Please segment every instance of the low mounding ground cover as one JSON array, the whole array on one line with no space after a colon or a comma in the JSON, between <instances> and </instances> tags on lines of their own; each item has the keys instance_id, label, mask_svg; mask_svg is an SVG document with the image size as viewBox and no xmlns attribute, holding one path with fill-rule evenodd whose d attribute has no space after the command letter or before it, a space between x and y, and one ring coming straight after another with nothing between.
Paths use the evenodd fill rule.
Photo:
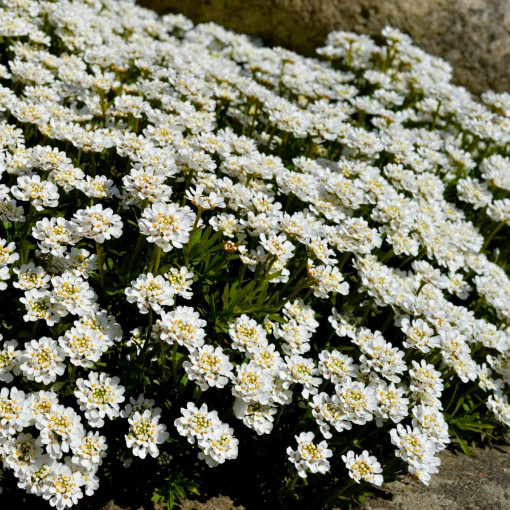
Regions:
<instances>
[{"instance_id":1,"label":"low mounding ground cover","mask_svg":"<svg viewBox=\"0 0 510 510\"><path fill-rule=\"evenodd\" d=\"M102 482L145 488L148 495L169 506L214 484L253 494L268 505L308 508L361 501L377 487L408 471L426 484L441 466L437 455L454 437L467 453L471 442L493 442L510 426L510 407L507 398L510 369L510 300L508 224L510 220L510 95L487 92L478 103L463 89L450 84L450 66L414 47L406 35L387 27L378 44L369 38L345 32L331 33L319 59L307 59L280 48L270 49L211 24L196 26L181 16L157 16L126 1L0 0L0 218L1 340L0 349L0 449L6 490L16 486L61 510L94 493Z\"/></svg>"}]
</instances>

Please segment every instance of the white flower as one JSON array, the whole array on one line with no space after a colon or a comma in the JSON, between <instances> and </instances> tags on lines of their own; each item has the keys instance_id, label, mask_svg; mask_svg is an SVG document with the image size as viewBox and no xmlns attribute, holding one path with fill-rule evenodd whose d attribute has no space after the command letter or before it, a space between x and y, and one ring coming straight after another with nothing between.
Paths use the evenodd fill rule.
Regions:
<instances>
[{"instance_id":1,"label":"white flower","mask_svg":"<svg viewBox=\"0 0 510 510\"><path fill-rule=\"evenodd\" d=\"M85 175L81 169L77 167L74 167L70 162L69 164L63 165L58 168L56 167L51 170L48 177L49 181L54 183L61 187L64 191L69 192L76 188L79 182L83 179Z\"/></svg>"},{"instance_id":2,"label":"white flower","mask_svg":"<svg viewBox=\"0 0 510 510\"><path fill-rule=\"evenodd\" d=\"M234 321L229 323L229 335L232 340L231 347L242 352L253 352L258 348L262 348L267 346L267 335L265 329L253 319L249 318L246 314L243 314Z\"/></svg>"},{"instance_id":3,"label":"white flower","mask_svg":"<svg viewBox=\"0 0 510 510\"><path fill-rule=\"evenodd\" d=\"M265 405L269 403L271 396L273 378L270 372L263 369L252 361L248 363L242 363L236 367L236 373L232 380L232 394L236 397L241 398L248 403L258 403Z\"/></svg>"},{"instance_id":4,"label":"white flower","mask_svg":"<svg viewBox=\"0 0 510 510\"><path fill-rule=\"evenodd\" d=\"M412 413L413 417L412 424L413 427L417 427L427 434L435 444L436 450L443 450L450 441L448 430L448 425L443 415L439 409L435 407L423 405L418 405L413 408Z\"/></svg>"},{"instance_id":5,"label":"white flower","mask_svg":"<svg viewBox=\"0 0 510 510\"><path fill-rule=\"evenodd\" d=\"M27 402L27 406L31 419L37 422L45 415L48 415L54 411L54 406L59 404L58 397L56 393L52 391L42 391L29 393L26 400Z\"/></svg>"},{"instance_id":6,"label":"white flower","mask_svg":"<svg viewBox=\"0 0 510 510\"><path fill-rule=\"evenodd\" d=\"M102 204L98 204L77 211L74 215L71 223L79 234L83 237L93 240L101 244L113 237L118 239L122 234L122 230L123 224L120 216L114 213L111 208L104 209Z\"/></svg>"},{"instance_id":7,"label":"white flower","mask_svg":"<svg viewBox=\"0 0 510 510\"><path fill-rule=\"evenodd\" d=\"M221 231L224 236L230 238L236 238L240 240L244 240L246 236L243 231L244 229L244 220L237 218L234 214L220 213L212 217L208 222L215 231Z\"/></svg>"},{"instance_id":8,"label":"white flower","mask_svg":"<svg viewBox=\"0 0 510 510\"><path fill-rule=\"evenodd\" d=\"M324 392L314 395L312 400L309 404L312 410L312 414L320 428L322 434L327 440L333 437L330 431L331 426L338 432L352 429L352 423L348 420L348 416L342 408L339 397L336 395L331 396Z\"/></svg>"},{"instance_id":9,"label":"white flower","mask_svg":"<svg viewBox=\"0 0 510 510\"><path fill-rule=\"evenodd\" d=\"M294 354L304 354L310 350L310 343L309 343L312 333L303 325L298 324L295 319L290 319L287 323L275 325L274 332L274 336L283 340L285 342L280 345L285 354L293 355Z\"/></svg>"},{"instance_id":10,"label":"white flower","mask_svg":"<svg viewBox=\"0 0 510 510\"><path fill-rule=\"evenodd\" d=\"M24 469L20 470L16 473L18 478L18 487L27 491L37 496L43 496L43 491L47 488L46 483L48 479L52 474L58 463L47 454L42 454L37 457L33 463L29 465Z\"/></svg>"},{"instance_id":11,"label":"white flower","mask_svg":"<svg viewBox=\"0 0 510 510\"><path fill-rule=\"evenodd\" d=\"M146 236L148 241L154 243L161 248L165 252L171 251L174 248L182 248L188 242L190 234L196 215L188 206L182 207L174 203L169 203L157 202L147 207L143 210L139 223L140 233Z\"/></svg>"},{"instance_id":12,"label":"white flower","mask_svg":"<svg viewBox=\"0 0 510 510\"><path fill-rule=\"evenodd\" d=\"M151 399L147 399L143 394L139 394L136 400L130 396L130 401L120 413L120 416L124 418L130 418L138 411L141 415L146 410L150 410L153 416L159 416L161 413L161 409L158 407L154 408L155 401Z\"/></svg>"},{"instance_id":13,"label":"white flower","mask_svg":"<svg viewBox=\"0 0 510 510\"><path fill-rule=\"evenodd\" d=\"M159 455L159 450L157 445L162 444L168 439L169 435L164 424L159 423L160 415L154 415L148 408L141 413L137 411L128 418L129 428L128 434L125 436L127 447L133 449L133 455L137 456L143 459L149 454L154 458Z\"/></svg>"},{"instance_id":14,"label":"white flower","mask_svg":"<svg viewBox=\"0 0 510 510\"><path fill-rule=\"evenodd\" d=\"M194 380L202 390L206 390L211 387L223 388L233 376L232 370L234 366L230 362L228 356L224 354L221 347L214 347L210 345L205 345L198 348L190 353L190 361L184 361L183 366L190 380Z\"/></svg>"},{"instance_id":15,"label":"white flower","mask_svg":"<svg viewBox=\"0 0 510 510\"><path fill-rule=\"evenodd\" d=\"M365 343L362 347L363 354L360 356L361 370L367 373L372 371L392 382L397 383L401 380L400 375L406 371L407 367L403 360L405 353L392 345L380 336L374 336L371 340Z\"/></svg>"},{"instance_id":16,"label":"white flower","mask_svg":"<svg viewBox=\"0 0 510 510\"><path fill-rule=\"evenodd\" d=\"M174 268L170 268L168 272L163 275L168 281L174 292L176 294L186 299L191 299L193 295L191 290L191 286L193 282L194 273L183 265L180 269Z\"/></svg>"},{"instance_id":17,"label":"white flower","mask_svg":"<svg viewBox=\"0 0 510 510\"><path fill-rule=\"evenodd\" d=\"M19 176L17 180L17 184L11 188L12 195L19 200L26 201L30 201L32 205L37 211L41 211L46 207L56 207L58 204L59 195L57 186L50 182L42 180L39 175L34 175L30 176Z\"/></svg>"},{"instance_id":18,"label":"white flower","mask_svg":"<svg viewBox=\"0 0 510 510\"><path fill-rule=\"evenodd\" d=\"M403 387L396 387L394 383L389 384L385 381L380 380L376 382L375 390L375 394L377 402L377 408L374 413L377 426L382 426L384 421L389 419L395 423L398 423L404 419L409 413L408 409L409 399L405 398L406 389Z\"/></svg>"},{"instance_id":19,"label":"white flower","mask_svg":"<svg viewBox=\"0 0 510 510\"><path fill-rule=\"evenodd\" d=\"M42 267L38 266L37 266L32 262L22 265L21 267L12 269L18 277L18 282L13 282L13 286L22 290L41 289L45 289L49 287L50 277Z\"/></svg>"},{"instance_id":20,"label":"white flower","mask_svg":"<svg viewBox=\"0 0 510 510\"><path fill-rule=\"evenodd\" d=\"M276 349L276 346L273 344L269 344L266 346L254 349L253 352L248 352L247 356L253 363L258 365L265 370L269 370L275 372L280 368L283 363L283 360L280 354Z\"/></svg>"},{"instance_id":21,"label":"white flower","mask_svg":"<svg viewBox=\"0 0 510 510\"><path fill-rule=\"evenodd\" d=\"M438 472L437 466L439 466L441 462L439 458L435 457L436 450L434 441L426 434L421 431L417 428L405 427L400 424L395 428L390 431L391 442L397 447L395 455L405 461L408 465L410 474L415 474L426 486L429 483L431 474Z\"/></svg>"},{"instance_id":22,"label":"white flower","mask_svg":"<svg viewBox=\"0 0 510 510\"><path fill-rule=\"evenodd\" d=\"M474 210L484 207L492 201L492 194L488 189L486 184L481 182L477 179L474 179L470 177L466 177L465 179L460 179L457 184L456 188L458 193L458 198L472 205Z\"/></svg>"},{"instance_id":23,"label":"white flower","mask_svg":"<svg viewBox=\"0 0 510 510\"><path fill-rule=\"evenodd\" d=\"M76 188L83 192L87 197L104 198L110 198L115 196L119 196L119 190L114 184L113 180L109 179L104 175L92 177L88 175L85 178L77 182Z\"/></svg>"},{"instance_id":24,"label":"white flower","mask_svg":"<svg viewBox=\"0 0 510 510\"><path fill-rule=\"evenodd\" d=\"M10 388L4 387L0 389L0 439L11 436L21 431L29 424L30 418L26 404L25 393L15 387Z\"/></svg>"},{"instance_id":25,"label":"white flower","mask_svg":"<svg viewBox=\"0 0 510 510\"><path fill-rule=\"evenodd\" d=\"M326 265L314 266L312 261L309 259L307 268L308 274L313 282L312 288L314 291L314 295L323 299L327 298L332 291L343 295L347 295L349 291L349 284L345 282L343 276L337 267L335 266Z\"/></svg>"},{"instance_id":26,"label":"white flower","mask_svg":"<svg viewBox=\"0 0 510 510\"><path fill-rule=\"evenodd\" d=\"M73 455L72 459L73 463L77 464L90 471L93 471L102 464L103 460L106 456L107 445L106 438L102 436L96 431L95 433L89 432L84 436L80 438L80 442L75 445L73 449Z\"/></svg>"},{"instance_id":27,"label":"white flower","mask_svg":"<svg viewBox=\"0 0 510 510\"><path fill-rule=\"evenodd\" d=\"M358 370L352 358L335 349L330 352L325 350L319 353L319 361L318 366L320 374L326 379L330 380L334 383L340 383L347 378L354 378L357 376Z\"/></svg>"},{"instance_id":28,"label":"white flower","mask_svg":"<svg viewBox=\"0 0 510 510\"><path fill-rule=\"evenodd\" d=\"M335 386L336 392L339 398L340 404L343 410L346 415L346 419L358 425L363 425L367 422L372 420L374 411L377 409L377 402L375 396L375 391L373 385L366 386L361 382L352 380L349 378L340 383Z\"/></svg>"},{"instance_id":29,"label":"white flower","mask_svg":"<svg viewBox=\"0 0 510 510\"><path fill-rule=\"evenodd\" d=\"M316 445L313 441L315 436L312 432L302 432L299 436L295 436L298 445L295 451L290 447L287 448L287 452L290 462L295 465L297 471L300 477L307 478L307 469L313 473L319 473L326 474L330 469L330 464L328 458L332 456L332 452L328 447L326 441L322 441Z\"/></svg>"},{"instance_id":30,"label":"white flower","mask_svg":"<svg viewBox=\"0 0 510 510\"><path fill-rule=\"evenodd\" d=\"M319 326L319 322L315 318L315 311L310 306L305 304L300 298L295 300L286 302L281 312L289 319L294 319L299 325L303 326L313 334Z\"/></svg>"},{"instance_id":31,"label":"white flower","mask_svg":"<svg viewBox=\"0 0 510 510\"><path fill-rule=\"evenodd\" d=\"M56 323L59 322L61 317L67 314L66 309L60 304L51 301L52 294L46 290L32 289L25 292L23 297L20 298L20 302L24 304L27 312L22 318L26 321L32 321L45 320L47 325L51 327Z\"/></svg>"},{"instance_id":32,"label":"white flower","mask_svg":"<svg viewBox=\"0 0 510 510\"><path fill-rule=\"evenodd\" d=\"M286 356L285 359L286 367L284 364L279 371L279 376L285 381L289 383L297 383L303 385L302 394L305 399L308 399L310 395L314 395L318 393L318 388L322 381L321 377L315 377L319 375L319 371L315 365L314 360L298 355L294 355L290 356Z\"/></svg>"},{"instance_id":33,"label":"white flower","mask_svg":"<svg viewBox=\"0 0 510 510\"><path fill-rule=\"evenodd\" d=\"M19 259L19 254L15 252L16 246L14 242L7 243L6 239L0 239L0 266L5 266L13 263Z\"/></svg>"},{"instance_id":34,"label":"white flower","mask_svg":"<svg viewBox=\"0 0 510 510\"><path fill-rule=\"evenodd\" d=\"M79 416L72 408L57 404L52 404L48 411L37 415L35 423L40 432L40 440L41 444L45 445L47 453L54 459L60 459L64 453L74 450L75 447L79 445L81 438L85 433Z\"/></svg>"},{"instance_id":35,"label":"white flower","mask_svg":"<svg viewBox=\"0 0 510 510\"><path fill-rule=\"evenodd\" d=\"M65 371L65 365L63 362L65 358L64 353L56 341L48 337L42 337L42 338L25 343L25 350L21 353L20 360L20 369L23 375L28 379L43 383L47 385L55 381L57 377L63 375Z\"/></svg>"},{"instance_id":36,"label":"white flower","mask_svg":"<svg viewBox=\"0 0 510 510\"><path fill-rule=\"evenodd\" d=\"M439 401L444 387L441 372L437 371L433 365L427 363L424 359L419 363L413 360L412 362L413 368L408 371L411 378L410 389L413 393L414 398L421 400L422 403L428 405L441 405Z\"/></svg>"},{"instance_id":37,"label":"white flower","mask_svg":"<svg viewBox=\"0 0 510 510\"><path fill-rule=\"evenodd\" d=\"M510 222L510 199L504 198L505 199L493 200L488 206L486 211L488 216L493 220L499 222Z\"/></svg>"},{"instance_id":38,"label":"white flower","mask_svg":"<svg viewBox=\"0 0 510 510\"><path fill-rule=\"evenodd\" d=\"M175 342L186 347L191 352L201 347L204 343L206 321L200 318L200 314L191 307L179 306L172 311L167 313L162 313L161 319L157 322L156 327L162 339L171 345Z\"/></svg>"},{"instance_id":39,"label":"white flower","mask_svg":"<svg viewBox=\"0 0 510 510\"><path fill-rule=\"evenodd\" d=\"M50 505L58 510L62 510L68 508L77 504L79 499L83 497L82 487L84 483L83 477L81 472L77 470L73 470L65 464L57 463L52 467L51 474L45 478L42 493L43 498L49 501Z\"/></svg>"},{"instance_id":40,"label":"white flower","mask_svg":"<svg viewBox=\"0 0 510 510\"><path fill-rule=\"evenodd\" d=\"M72 247L69 253L66 253L65 256L58 259L53 259L54 266L58 267L57 272L64 271L83 278L87 279L91 273L95 273L98 271L97 254L92 254L87 250L83 248L78 248Z\"/></svg>"},{"instance_id":41,"label":"white flower","mask_svg":"<svg viewBox=\"0 0 510 510\"><path fill-rule=\"evenodd\" d=\"M207 196L203 195L204 190L203 186L198 185L195 189L191 187L187 190L185 195L187 199L191 201L194 205L202 209L210 209L221 208L225 207L224 198L220 195L213 191Z\"/></svg>"},{"instance_id":42,"label":"white flower","mask_svg":"<svg viewBox=\"0 0 510 510\"><path fill-rule=\"evenodd\" d=\"M267 252L276 257L284 264L291 258L292 258L295 247L287 238L285 234L276 235L272 235L268 237L263 233L260 236L260 243L264 248Z\"/></svg>"},{"instance_id":43,"label":"white flower","mask_svg":"<svg viewBox=\"0 0 510 510\"><path fill-rule=\"evenodd\" d=\"M402 343L405 348L415 348L425 353L429 352L431 348L439 347L440 338L434 335L434 331L426 322L421 319L410 321L407 317L402 319L400 327L406 336L406 340Z\"/></svg>"},{"instance_id":44,"label":"white flower","mask_svg":"<svg viewBox=\"0 0 510 510\"><path fill-rule=\"evenodd\" d=\"M25 471L39 459L43 454L43 450L31 433L23 433L13 436L8 439L0 441L0 455L2 455L4 466L10 468L16 473Z\"/></svg>"},{"instance_id":45,"label":"white flower","mask_svg":"<svg viewBox=\"0 0 510 510\"><path fill-rule=\"evenodd\" d=\"M381 465L374 456L370 456L368 451L364 450L360 455L356 455L354 451L350 450L346 455L342 455L342 459L349 471L349 476L358 483L362 480L373 484L377 486L381 486L383 482L382 469Z\"/></svg>"},{"instance_id":46,"label":"white flower","mask_svg":"<svg viewBox=\"0 0 510 510\"><path fill-rule=\"evenodd\" d=\"M54 276L51 280L53 288L50 295L50 301L60 310L65 310L64 316L68 312L74 315L81 315L93 313L97 307L95 300L97 296L88 282L84 281L84 279L66 271L60 276Z\"/></svg>"},{"instance_id":47,"label":"white flower","mask_svg":"<svg viewBox=\"0 0 510 510\"><path fill-rule=\"evenodd\" d=\"M174 304L174 291L166 279L162 276L155 276L151 273L139 275L137 279L131 282L131 287L125 288L125 293L127 297L127 301L131 303L137 303L139 309L142 314L147 314L150 308L157 313L163 313L162 306L170 306Z\"/></svg>"},{"instance_id":48,"label":"white flower","mask_svg":"<svg viewBox=\"0 0 510 510\"><path fill-rule=\"evenodd\" d=\"M94 328L82 325L78 323L79 325L68 329L62 336L58 338L59 345L68 357L73 365L90 368L99 360L101 356L108 348L108 346L104 339L102 334Z\"/></svg>"},{"instance_id":49,"label":"white flower","mask_svg":"<svg viewBox=\"0 0 510 510\"><path fill-rule=\"evenodd\" d=\"M0 382L9 383L13 380L13 374L17 376L20 372L19 367L19 359L22 351L16 350L18 344L16 340L5 341L1 344L0 355ZM3 337L0 334L0 341Z\"/></svg>"},{"instance_id":50,"label":"white flower","mask_svg":"<svg viewBox=\"0 0 510 510\"><path fill-rule=\"evenodd\" d=\"M239 440L234 437L234 430L228 424L223 423L216 425L211 434L198 441L199 445L203 450L198 455L199 459L204 459L209 467L215 467L220 464L222 464L227 460L237 459L238 453L238 448Z\"/></svg>"},{"instance_id":51,"label":"white flower","mask_svg":"<svg viewBox=\"0 0 510 510\"><path fill-rule=\"evenodd\" d=\"M63 217L58 217L46 218L46 217L36 223L32 230L32 237L39 241L38 246L42 253L49 253L56 257L63 256L68 245L74 245L80 238L75 229L74 225Z\"/></svg>"},{"instance_id":52,"label":"white flower","mask_svg":"<svg viewBox=\"0 0 510 510\"><path fill-rule=\"evenodd\" d=\"M221 424L216 411L208 411L208 407L204 403L199 409L193 402L188 402L186 408L181 408L182 417L178 418L174 421L174 425L181 436L186 437L189 443L194 444L196 440L201 441L210 436L217 427Z\"/></svg>"},{"instance_id":53,"label":"white flower","mask_svg":"<svg viewBox=\"0 0 510 510\"><path fill-rule=\"evenodd\" d=\"M243 423L248 427L254 430L259 435L268 434L273 430L274 416L277 412L277 408L271 405L263 405L259 403L248 403L240 398L236 398L233 409L235 415L238 419L242 419Z\"/></svg>"},{"instance_id":54,"label":"white flower","mask_svg":"<svg viewBox=\"0 0 510 510\"><path fill-rule=\"evenodd\" d=\"M140 207L146 199L149 203L160 202L165 202L169 200L172 193L172 188L164 183L168 177L167 172L158 170L152 166L137 168L141 164L137 164L130 171L129 175L123 176L123 193L124 191L123 202L127 205L135 204Z\"/></svg>"},{"instance_id":55,"label":"white flower","mask_svg":"<svg viewBox=\"0 0 510 510\"><path fill-rule=\"evenodd\" d=\"M104 424L104 418L107 416L112 419L120 415L119 404L124 401L124 395L125 388L119 384L119 377L109 378L105 373L89 372L88 379L79 378L76 382L76 386L75 395L82 411L85 411L85 416L91 426L101 428Z\"/></svg>"},{"instance_id":56,"label":"white flower","mask_svg":"<svg viewBox=\"0 0 510 510\"><path fill-rule=\"evenodd\" d=\"M493 412L496 419L505 425L510 427L510 406L507 395L501 394L500 392L496 392L489 396L487 402L487 407Z\"/></svg>"},{"instance_id":57,"label":"white flower","mask_svg":"<svg viewBox=\"0 0 510 510\"><path fill-rule=\"evenodd\" d=\"M82 316L74 322L75 327L79 328L80 327L92 328L99 334L102 341L109 347L113 346L116 343L121 341L122 337L122 330L120 326L113 315L108 315L107 310L100 310L90 314L86 314Z\"/></svg>"},{"instance_id":58,"label":"white flower","mask_svg":"<svg viewBox=\"0 0 510 510\"><path fill-rule=\"evenodd\" d=\"M504 382L500 379L494 379L492 376L492 371L485 362L480 366L478 366L478 383L479 387L486 391L501 391L504 387Z\"/></svg>"}]
</instances>

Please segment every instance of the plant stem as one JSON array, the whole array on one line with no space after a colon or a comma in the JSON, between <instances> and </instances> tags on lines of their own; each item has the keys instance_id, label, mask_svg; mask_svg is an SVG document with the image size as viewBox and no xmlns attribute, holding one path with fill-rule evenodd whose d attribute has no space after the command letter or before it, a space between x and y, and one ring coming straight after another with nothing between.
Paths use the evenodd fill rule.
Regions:
<instances>
[{"instance_id":1,"label":"plant stem","mask_svg":"<svg viewBox=\"0 0 510 510\"><path fill-rule=\"evenodd\" d=\"M152 308L149 308L148 317L148 325L146 337L145 341L140 352L138 356L141 357L141 356L145 351L147 349L152 331L153 321L153 313Z\"/></svg>"},{"instance_id":2,"label":"plant stem","mask_svg":"<svg viewBox=\"0 0 510 510\"><path fill-rule=\"evenodd\" d=\"M352 252L347 252L344 256L342 260L341 261L340 265L338 267L339 271L342 271L343 268L347 262L350 257L351 256Z\"/></svg>"},{"instance_id":3,"label":"plant stem","mask_svg":"<svg viewBox=\"0 0 510 510\"><path fill-rule=\"evenodd\" d=\"M331 490L326 493L322 502L325 504L327 504L331 503L342 495L355 483L353 479L349 479L349 480L346 484L341 487L338 487Z\"/></svg>"},{"instance_id":4,"label":"plant stem","mask_svg":"<svg viewBox=\"0 0 510 510\"><path fill-rule=\"evenodd\" d=\"M387 262L394 254L394 251L392 247L387 254L381 259L381 263L383 264Z\"/></svg>"},{"instance_id":5,"label":"plant stem","mask_svg":"<svg viewBox=\"0 0 510 510\"><path fill-rule=\"evenodd\" d=\"M242 266L238 276L239 287L241 285L244 278L244 277L246 270L246 264L242 263Z\"/></svg>"},{"instance_id":6,"label":"plant stem","mask_svg":"<svg viewBox=\"0 0 510 510\"><path fill-rule=\"evenodd\" d=\"M505 224L506 222L505 223L504 221L499 223L496 227L491 233L486 240L483 246L481 251L483 252L489 245L492 240L495 236Z\"/></svg>"},{"instance_id":7,"label":"plant stem","mask_svg":"<svg viewBox=\"0 0 510 510\"><path fill-rule=\"evenodd\" d=\"M137 241L132 255L130 264L129 268L129 272L130 274L132 270L137 256L141 249L144 240L144 236L140 233L137 239Z\"/></svg>"},{"instance_id":8,"label":"plant stem","mask_svg":"<svg viewBox=\"0 0 510 510\"><path fill-rule=\"evenodd\" d=\"M35 209L33 205L31 204L26 218L25 225L22 235L21 243L20 245L22 246L28 233L30 226L32 220L35 213Z\"/></svg>"},{"instance_id":9,"label":"plant stem","mask_svg":"<svg viewBox=\"0 0 510 510\"><path fill-rule=\"evenodd\" d=\"M73 383L74 383L76 375L77 367L78 369L77 365L73 365L70 376L70 382Z\"/></svg>"},{"instance_id":10,"label":"plant stem","mask_svg":"<svg viewBox=\"0 0 510 510\"><path fill-rule=\"evenodd\" d=\"M286 406L282 405L281 406L276 419L274 423L274 430L277 427L283 413L285 407Z\"/></svg>"},{"instance_id":11,"label":"plant stem","mask_svg":"<svg viewBox=\"0 0 510 510\"><path fill-rule=\"evenodd\" d=\"M35 321L30 334L30 339L35 339L35 336L37 332L39 324L39 322L41 321L37 320Z\"/></svg>"},{"instance_id":12,"label":"plant stem","mask_svg":"<svg viewBox=\"0 0 510 510\"><path fill-rule=\"evenodd\" d=\"M294 475L289 481L286 485L285 489L288 491L291 491L294 487L299 478L299 474L297 470L296 470Z\"/></svg>"},{"instance_id":13,"label":"plant stem","mask_svg":"<svg viewBox=\"0 0 510 510\"><path fill-rule=\"evenodd\" d=\"M48 257L47 262L45 268L46 273L48 273L50 270L53 259L53 255L50 253Z\"/></svg>"},{"instance_id":14,"label":"plant stem","mask_svg":"<svg viewBox=\"0 0 510 510\"><path fill-rule=\"evenodd\" d=\"M161 375L161 380L164 381L166 380L166 343L164 340L160 340L161 361L162 368Z\"/></svg>"},{"instance_id":15,"label":"plant stem","mask_svg":"<svg viewBox=\"0 0 510 510\"><path fill-rule=\"evenodd\" d=\"M298 284L291 294L288 296L287 300L289 301L293 299L299 292L311 284L311 282L308 278L304 278L300 284Z\"/></svg>"},{"instance_id":16,"label":"plant stem","mask_svg":"<svg viewBox=\"0 0 510 510\"><path fill-rule=\"evenodd\" d=\"M394 313L393 309L390 309L390 311L386 320L381 329L381 334L384 334L387 329L390 325L392 321L394 318Z\"/></svg>"},{"instance_id":17,"label":"plant stem","mask_svg":"<svg viewBox=\"0 0 510 510\"><path fill-rule=\"evenodd\" d=\"M152 272L155 277L159 268L161 258L162 250L160 246L156 245L155 246L152 254L152 258L150 272Z\"/></svg>"},{"instance_id":18,"label":"plant stem","mask_svg":"<svg viewBox=\"0 0 510 510\"><path fill-rule=\"evenodd\" d=\"M101 244L96 241L97 260L101 284L101 286L103 290L105 289L104 276L104 271L103 248Z\"/></svg>"},{"instance_id":19,"label":"plant stem","mask_svg":"<svg viewBox=\"0 0 510 510\"><path fill-rule=\"evenodd\" d=\"M175 389L176 384L177 380L177 355L178 343L174 340L173 348L172 353L172 368L173 372L172 377L172 389Z\"/></svg>"},{"instance_id":20,"label":"plant stem","mask_svg":"<svg viewBox=\"0 0 510 510\"><path fill-rule=\"evenodd\" d=\"M270 255L263 264L261 268L261 272L260 275L261 281L264 281L269 274L270 271L277 259L277 256L273 255Z\"/></svg>"},{"instance_id":21,"label":"plant stem","mask_svg":"<svg viewBox=\"0 0 510 510\"><path fill-rule=\"evenodd\" d=\"M417 290L415 295L418 296L423 288L427 283L425 280L421 280L420 284Z\"/></svg>"},{"instance_id":22,"label":"plant stem","mask_svg":"<svg viewBox=\"0 0 510 510\"><path fill-rule=\"evenodd\" d=\"M186 178L184 194L183 195L183 199L181 205L183 206L185 205L187 201L186 192L188 190L191 183L193 172L190 168L186 168L188 173Z\"/></svg>"},{"instance_id":23,"label":"plant stem","mask_svg":"<svg viewBox=\"0 0 510 510\"><path fill-rule=\"evenodd\" d=\"M374 300L373 297L365 307L365 310L362 318L359 324L359 327L362 327L364 324L372 308L373 302L374 304Z\"/></svg>"}]
</instances>

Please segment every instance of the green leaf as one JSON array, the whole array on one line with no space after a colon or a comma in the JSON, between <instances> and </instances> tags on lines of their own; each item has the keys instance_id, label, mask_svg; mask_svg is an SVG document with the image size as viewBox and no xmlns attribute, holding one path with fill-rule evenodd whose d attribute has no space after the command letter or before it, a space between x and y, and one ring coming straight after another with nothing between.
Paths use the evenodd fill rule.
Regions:
<instances>
[{"instance_id":1,"label":"green leaf","mask_svg":"<svg viewBox=\"0 0 510 510\"><path fill-rule=\"evenodd\" d=\"M471 452L468 447L465 441L460 436L455 429L456 428L451 428L451 429L453 432L458 441L460 446L463 451L467 456L471 456Z\"/></svg>"},{"instance_id":2,"label":"green leaf","mask_svg":"<svg viewBox=\"0 0 510 510\"><path fill-rule=\"evenodd\" d=\"M224 288L224 290L222 296L223 307L226 309L228 308L229 296L229 284L227 283Z\"/></svg>"}]
</instances>

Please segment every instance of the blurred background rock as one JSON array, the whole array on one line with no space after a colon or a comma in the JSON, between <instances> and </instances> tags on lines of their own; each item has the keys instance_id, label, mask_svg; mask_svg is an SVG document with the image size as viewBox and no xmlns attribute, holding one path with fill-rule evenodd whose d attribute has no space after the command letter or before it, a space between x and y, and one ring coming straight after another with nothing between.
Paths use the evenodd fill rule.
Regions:
<instances>
[{"instance_id":1,"label":"blurred background rock","mask_svg":"<svg viewBox=\"0 0 510 510\"><path fill-rule=\"evenodd\" d=\"M171 12L184 14L195 23L212 21L232 30L261 38L268 45L285 47L312 57L316 48L322 45L328 33L333 30L343 30L377 36L385 25L396 27L412 36L416 44L431 54L442 57L451 63L454 69L454 82L477 94L489 89L500 92L510 91L510 0L138 0L140 4L162 14Z\"/></svg>"}]
</instances>

